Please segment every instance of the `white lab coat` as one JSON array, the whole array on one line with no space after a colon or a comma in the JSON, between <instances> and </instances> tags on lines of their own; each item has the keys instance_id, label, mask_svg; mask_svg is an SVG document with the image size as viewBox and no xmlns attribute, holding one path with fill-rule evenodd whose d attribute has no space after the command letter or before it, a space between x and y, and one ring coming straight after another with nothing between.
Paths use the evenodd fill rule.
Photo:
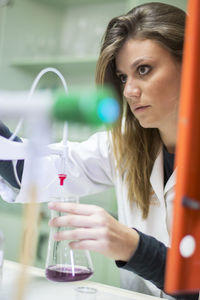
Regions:
<instances>
[{"instance_id":1,"label":"white lab coat","mask_svg":"<svg viewBox=\"0 0 200 300\"><path fill-rule=\"evenodd\" d=\"M172 216L172 209L174 194L175 172L172 174L164 188L163 185L163 156L161 150L154 164L150 179L153 190L148 218L143 221L140 209L133 203L130 207L127 197L127 188L123 180L115 170L115 163L112 151L109 145L108 136L106 132L101 132L94 135L84 142L80 143L68 143L67 152L67 160L66 167L67 177L64 188L66 194L74 194L82 196L103 191L112 186L115 186L118 205L118 217L120 222L130 227L134 227L145 233L153 236L162 242L168 247L170 243L170 232ZM57 175L59 167L59 158L55 155L41 160L44 166L45 177L41 179L42 185L45 186L46 196L41 196L41 201L48 200L58 196L60 192ZM124 288L160 297L163 293L151 283L130 272L121 269L121 287ZM29 171L28 166L28 162L25 162L24 172L22 182L22 188L15 202L26 202L27 197L26 192L26 176ZM56 147L62 147L61 143L53 146ZM165 298L174 299L168 296Z\"/></svg>"}]
</instances>

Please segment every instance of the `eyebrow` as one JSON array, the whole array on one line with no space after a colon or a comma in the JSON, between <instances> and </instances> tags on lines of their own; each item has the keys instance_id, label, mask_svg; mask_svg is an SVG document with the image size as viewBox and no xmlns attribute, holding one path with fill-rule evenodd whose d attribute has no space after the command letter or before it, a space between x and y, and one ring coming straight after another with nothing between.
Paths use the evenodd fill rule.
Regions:
<instances>
[{"instance_id":1,"label":"eyebrow","mask_svg":"<svg viewBox=\"0 0 200 300\"><path fill-rule=\"evenodd\" d=\"M144 57L136 59L131 65L131 68L134 68L135 67L142 62L147 59L152 59L152 57L150 56L148 57ZM116 74L119 73L124 73L120 71L121 70L116 69Z\"/></svg>"}]
</instances>

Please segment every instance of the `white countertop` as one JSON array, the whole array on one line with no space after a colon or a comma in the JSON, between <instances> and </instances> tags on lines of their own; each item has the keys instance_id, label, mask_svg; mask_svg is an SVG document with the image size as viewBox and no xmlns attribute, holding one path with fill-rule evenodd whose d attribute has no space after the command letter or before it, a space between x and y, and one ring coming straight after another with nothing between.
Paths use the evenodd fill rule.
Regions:
<instances>
[{"instance_id":1,"label":"white countertop","mask_svg":"<svg viewBox=\"0 0 200 300\"><path fill-rule=\"evenodd\" d=\"M70 283L61 283L51 282L46 279L44 275L44 270L39 268L29 267L28 270L29 278L29 282L26 288L26 293L22 300L75 300L75 288L79 286L89 287L97 289L96 300L126 300L130 299L135 300L155 300L160 298L150 296L106 285L89 281L82 281ZM8 261L4 261L3 271L3 275L1 280L0 293L0 300L16 300L17 280L19 278L20 264L14 262ZM83 300L86 298L80 299L78 300Z\"/></svg>"}]
</instances>

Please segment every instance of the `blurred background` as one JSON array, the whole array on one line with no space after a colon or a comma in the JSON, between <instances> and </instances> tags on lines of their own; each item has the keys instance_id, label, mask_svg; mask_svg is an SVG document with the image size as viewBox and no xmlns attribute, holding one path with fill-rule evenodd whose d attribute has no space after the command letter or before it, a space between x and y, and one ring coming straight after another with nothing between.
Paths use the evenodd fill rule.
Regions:
<instances>
[{"instance_id":1,"label":"blurred background","mask_svg":"<svg viewBox=\"0 0 200 300\"><path fill-rule=\"evenodd\" d=\"M126 0L0 0L0 92L9 91L29 91L36 76L44 67L55 67L62 73L67 83L69 90L81 86L94 86L94 78L96 63L103 34L109 21L113 17L121 14L140 4L150 2L161 2L175 5L186 10L187 6L187 0L163 0L158 1ZM0 199L0 230L4 233L6 241L5 246L5 258L14 261L18 261L21 232L23 205L19 204L8 204ZM91 280L119 287L119 272L113 261L98 254L92 253L95 273ZM46 204L41 204L40 219L38 226L38 244L34 266L45 268L45 264L49 231L48 224L50 215ZM102 206L117 219L117 208L114 190L111 189L104 193L81 198L80 203L92 203ZM69 123L69 140L80 141L87 139L93 133L104 128L97 128L80 125L76 123ZM62 87L60 80L54 73L48 73L39 81L38 90L49 89L53 91ZM62 137L62 131L63 125L54 123L52 127L52 142L60 141ZM11 131L15 130L16 120L5 120ZM20 132L20 136L24 136L25 132L23 127ZM15 101L14 97L10 101Z\"/></svg>"}]
</instances>

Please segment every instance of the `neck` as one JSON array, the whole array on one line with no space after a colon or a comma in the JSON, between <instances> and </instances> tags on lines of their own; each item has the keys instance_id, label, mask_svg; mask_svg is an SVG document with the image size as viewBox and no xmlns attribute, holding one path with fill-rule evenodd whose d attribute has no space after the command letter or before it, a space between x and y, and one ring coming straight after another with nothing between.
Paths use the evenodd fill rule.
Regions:
<instances>
[{"instance_id":1,"label":"neck","mask_svg":"<svg viewBox=\"0 0 200 300\"><path fill-rule=\"evenodd\" d=\"M175 153L175 145L171 145L167 146L168 145L164 144L167 149L168 152L171 153Z\"/></svg>"},{"instance_id":2,"label":"neck","mask_svg":"<svg viewBox=\"0 0 200 300\"><path fill-rule=\"evenodd\" d=\"M175 152L176 144L177 132L176 128L172 128L174 129L168 129L167 132L163 131L160 131L160 134L162 141L167 149L167 150L169 153L173 153Z\"/></svg>"}]
</instances>

